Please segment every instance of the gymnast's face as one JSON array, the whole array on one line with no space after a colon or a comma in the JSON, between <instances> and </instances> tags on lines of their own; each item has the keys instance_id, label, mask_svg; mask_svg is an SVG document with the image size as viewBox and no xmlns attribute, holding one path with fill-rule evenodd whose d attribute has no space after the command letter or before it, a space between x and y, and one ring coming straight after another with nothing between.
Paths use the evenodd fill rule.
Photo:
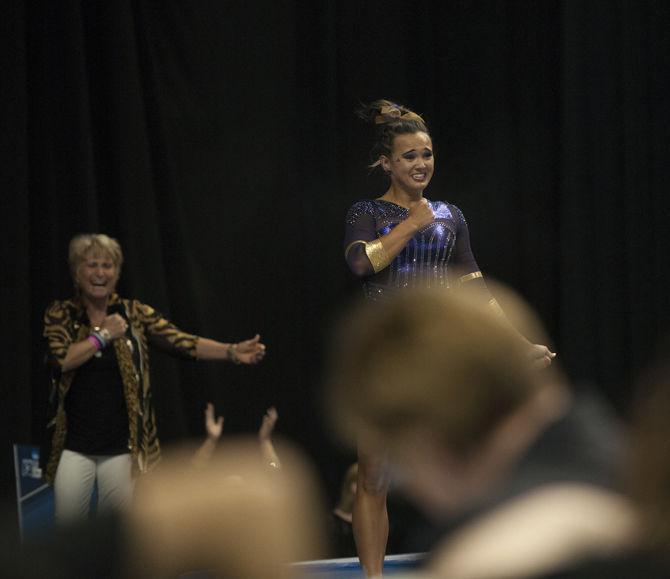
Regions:
<instances>
[{"instance_id":1,"label":"gymnast's face","mask_svg":"<svg viewBox=\"0 0 670 579\"><path fill-rule=\"evenodd\" d=\"M421 193L425 189L432 177L434 169L434 160L431 137L423 131L414 133L398 135L394 139L390 158L386 156L380 157L382 167L390 177L393 186L411 194Z\"/></svg>"},{"instance_id":2,"label":"gymnast's face","mask_svg":"<svg viewBox=\"0 0 670 579\"><path fill-rule=\"evenodd\" d=\"M109 297L114 290L119 277L119 272L118 268L110 256L97 252L88 252L77 268L76 281L83 297L96 301Z\"/></svg>"}]
</instances>

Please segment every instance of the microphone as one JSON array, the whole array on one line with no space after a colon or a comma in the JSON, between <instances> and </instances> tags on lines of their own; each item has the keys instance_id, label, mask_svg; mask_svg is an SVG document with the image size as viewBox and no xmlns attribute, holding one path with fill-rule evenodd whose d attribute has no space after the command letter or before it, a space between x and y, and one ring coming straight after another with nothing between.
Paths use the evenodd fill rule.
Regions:
<instances>
[{"instance_id":1,"label":"microphone","mask_svg":"<svg viewBox=\"0 0 670 579\"><path fill-rule=\"evenodd\" d=\"M110 305L107 309L107 315L118 314L122 317L128 322L128 318L126 313L125 308L122 303L117 303Z\"/></svg>"}]
</instances>

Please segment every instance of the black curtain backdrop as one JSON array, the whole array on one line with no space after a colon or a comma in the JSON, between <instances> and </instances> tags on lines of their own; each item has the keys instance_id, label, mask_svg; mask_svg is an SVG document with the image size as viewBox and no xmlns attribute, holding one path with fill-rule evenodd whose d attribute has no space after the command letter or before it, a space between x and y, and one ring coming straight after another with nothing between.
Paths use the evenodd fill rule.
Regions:
<instances>
[{"instance_id":1,"label":"black curtain backdrop","mask_svg":"<svg viewBox=\"0 0 670 579\"><path fill-rule=\"evenodd\" d=\"M458 204L468 219L475 254L484 272L512 285L536 307L552 334L561 361L574 381L593 381L625 413L636 373L647 361L670 318L668 251L669 110L668 95L670 4L663 0L485 1L474 0L356 1L116 0L8 1L0 25L6 49L2 51L2 244L2 478L5 497L14 493L10 443L36 441L41 430L46 388L40 318L48 302L71 294L66 252L69 239L78 232L102 231L119 238L126 256L119 290L159 308L185 330L223 340L239 340L260 332L270 351L261 367L241 368L222 364L176 362L155 352L152 366L160 434L164 443L203 435L202 410L210 399L225 416L227 434L254 431L266 406L275 404L280 412L279 432L302 446L314 460L328 489L334 488L350 454L327 436L320 400L321 370L329 326L357 288L344 267L341 245L344 215L352 200L383 194L384 182L366 172L371 133L352 113L359 102L388 96L426 115L436 147L436 175L426 195Z\"/></svg>"}]
</instances>

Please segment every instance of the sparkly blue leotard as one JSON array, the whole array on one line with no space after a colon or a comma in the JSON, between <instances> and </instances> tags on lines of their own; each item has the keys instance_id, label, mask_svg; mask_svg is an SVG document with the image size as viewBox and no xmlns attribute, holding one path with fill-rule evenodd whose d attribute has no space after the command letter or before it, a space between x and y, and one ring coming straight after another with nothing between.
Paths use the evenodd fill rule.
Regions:
<instances>
[{"instance_id":1,"label":"sparkly blue leotard","mask_svg":"<svg viewBox=\"0 0 670 579\"><path fill-rule=\"evenodd\" d=\"M471 250L467 224L461 211L455 205L440 201L428 201L435 216L434 221L420 230L386 268L376 273L366 254L364 245L356 241L368 242L387 235L396 225L408 217L408 210L400 205L379 199L358 201L349 209L346 219L344 246L348 265L355 274L363 279L366 299L377 300L404 288L421 287L448 287L460 278L469 278L484 290L486 288Z\"/></svg>"}]
</instances>

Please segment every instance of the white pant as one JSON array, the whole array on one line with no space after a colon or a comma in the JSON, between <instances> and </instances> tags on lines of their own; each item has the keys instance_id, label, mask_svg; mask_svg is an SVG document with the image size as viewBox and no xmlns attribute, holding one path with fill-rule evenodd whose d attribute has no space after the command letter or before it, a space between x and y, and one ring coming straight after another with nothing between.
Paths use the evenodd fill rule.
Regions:
<instances>
[{"instance_id":1,"label":"white pant","mask_svg":"<svg viewBox=\"0 0 670 579\"><path fill-rule=\"evenodd\" d=\"M131 474L131 454L111 455L87 455L64 449L59 462L54 482L55 516L57 522L62 523L87 518L90 508L91 495L96 478L98 483L98 512L102 513L128 505L132 497L134 484Z\"/></svg>"}]
</instances>

